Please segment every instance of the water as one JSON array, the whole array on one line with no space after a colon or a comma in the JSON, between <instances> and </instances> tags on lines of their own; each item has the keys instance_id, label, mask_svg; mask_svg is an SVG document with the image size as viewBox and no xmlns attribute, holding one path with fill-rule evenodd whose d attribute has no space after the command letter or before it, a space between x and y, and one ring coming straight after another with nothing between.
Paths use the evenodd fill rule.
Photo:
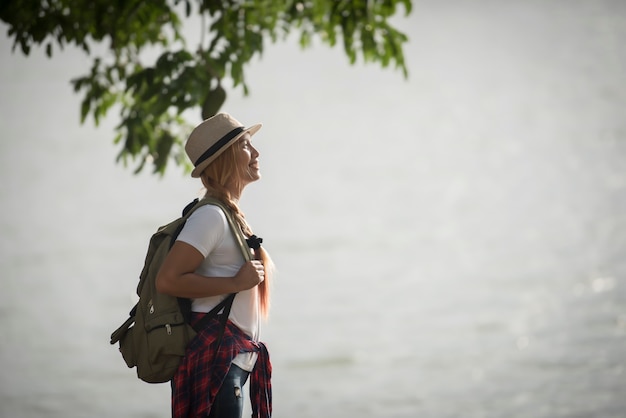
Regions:
<instances>
[{"instance_id":1,"label":"water","mask_svg":"<svg viewBox=\"0 0 626 418\"><path fill-rule=\"evenodd\" d=\"M349 67L340 50L313 49L302 53L293 42L271 46L248 70L251 97L232 92L225 107L245 123L265 122L256 142L262 154L263 181L248 188L243 205L256 232L264 238L279 268L271 320L263 332L274 362L275 417L293 417L623 417L626 406L626 264L623 256L626 245L626 113L626 57L621 46L626 36L626 7L619 1L470 1L416 2L414 16L397 22L413 39L406 52L411 78L372 66ZM117 151L111 143L114 115L99 127L78 125L79 102L67 81L87 70L88 62L72 50L55 60L9 56L6 38L2 44L0 133L1 266L0 417L167 417L169 404L168 386L141 383L107 340L128 311L149 235L197 194L200 185L173 169L161 180L146 174L136 176L113 162Z\"/></svg>"}]
</instances>

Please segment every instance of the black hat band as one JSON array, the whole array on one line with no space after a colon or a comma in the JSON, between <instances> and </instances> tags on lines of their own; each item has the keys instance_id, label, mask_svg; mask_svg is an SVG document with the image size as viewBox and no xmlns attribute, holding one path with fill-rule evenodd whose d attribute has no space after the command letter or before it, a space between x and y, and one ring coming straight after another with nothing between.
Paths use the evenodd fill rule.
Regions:
<instances>
[{"instance_id":1,"label":"black hat band","mask_svg":"<svg viewBox=\"0 0 626 418\"><path fill-rule=\"evenodd\" d=\"M235 137L240 133L244 131L244 126L233 129L225 135L208 149L198 158L194 164L196 168L203 162L209 158L213 155Z\"/></svg>"}]
</instances>

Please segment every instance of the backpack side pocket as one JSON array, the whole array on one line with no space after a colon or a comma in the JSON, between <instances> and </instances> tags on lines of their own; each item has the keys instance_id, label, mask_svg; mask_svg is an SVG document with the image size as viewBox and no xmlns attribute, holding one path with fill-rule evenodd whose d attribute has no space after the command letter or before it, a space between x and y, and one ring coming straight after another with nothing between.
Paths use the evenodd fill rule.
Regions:
<instances>
[{"instance_id":1,"label":"backpack side pocket","mask_svg":"<svg viewBox=\"0 0 626 418\"><path fill-rule=\"evenodd\" d=\"M133 335L135 319L134 313L135 309L133 309L128 319L117 329L111 334L110 345L119 342L119 348L124 360L129 368L136 366L137 362L137 358Z\"/></svg>"},{"instance_id":2,"label":"backpack side pocket","mask_svg":"<svg viewBox=\"0 0 626 418\"><path fill-rule=\"evenodd\" d=\"M137 354L135 349L134 332L134 327L130 327L120 340L120 346L119 350L121 353L124 360L129 368L134 368L137 364Z\"/></svg>"}]
</instances>

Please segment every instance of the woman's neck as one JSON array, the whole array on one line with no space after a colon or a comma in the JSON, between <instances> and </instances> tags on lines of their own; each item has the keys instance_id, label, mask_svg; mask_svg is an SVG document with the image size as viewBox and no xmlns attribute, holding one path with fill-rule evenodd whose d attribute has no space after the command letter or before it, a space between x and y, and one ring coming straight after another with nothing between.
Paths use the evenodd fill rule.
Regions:
<instances>
[{"instance_id":1,"label":"woman's neck","mask_svg":"<svg viewBox=\"0 0 626 418\"><path fill-rule=\"evenodd\" d=\"M242 191L242 188L228 188L228 191L231 198L235 203L238 203L240 199Z\"/></svg>"},{"instance_id":2,"label":"woman's neck","mask_svg":"<svg viewBox=\"0 0 626 418\"><path fill-rule=\"evenodd\" d=\"M225 198L232 200L237 205L239 201L243 190L243 187L237 187L237 185L233 184L229 184L224 187L223 190L226 194ZM211 195L211 190L207 189L207 195Z\"/></svg>"}]
</instances>

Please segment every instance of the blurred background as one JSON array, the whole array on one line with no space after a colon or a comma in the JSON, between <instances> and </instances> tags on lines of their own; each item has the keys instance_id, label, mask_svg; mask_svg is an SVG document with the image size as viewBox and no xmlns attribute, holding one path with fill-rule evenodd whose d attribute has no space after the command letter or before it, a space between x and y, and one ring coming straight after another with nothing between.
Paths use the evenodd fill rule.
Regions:
<instances>
[{"instance_id":1,"label":"blurred background","mask_svg":"<svg viewBox=\"0 0 626 418\"><path fill-rule=\"evenodd\" d=\"M262 180L247 188L242 207L278 266L272 315L263 332L274 363L274 417L446 417L488 418L623 417L626 406L626 138L626 3L620 0L418 0L410 17L396 19L396 25L411 38L405 51L410 76L375 66L349 65L342 50L316 47L301 52L295 39L267 47L264 55L247 68L250 97L232 91L223 109L245 124L265 123L254 142L261 153ZM0 39L0 272L0 417L168 417L169 386L141 383L109 342L109 334L127 317L151 233L170 220L200 192L200 183L171 166L163 179L115 164L115 111L98 127L79 124L80 97L73 94L69 79L89 71L90 59L69 48L49 61L41 50L26 58L12 52L5 34Z\"/></svg>"}]
</instances>

